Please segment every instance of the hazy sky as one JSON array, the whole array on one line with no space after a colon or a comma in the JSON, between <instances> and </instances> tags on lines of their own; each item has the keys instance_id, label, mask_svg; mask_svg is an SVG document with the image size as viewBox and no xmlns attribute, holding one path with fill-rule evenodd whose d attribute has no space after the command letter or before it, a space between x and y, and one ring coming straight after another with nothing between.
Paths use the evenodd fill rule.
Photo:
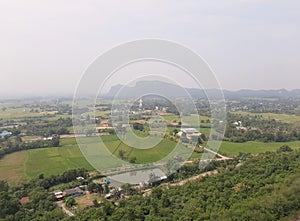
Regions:
<instances>
[{"instance_id":1,"label":"hazy sky","mask_svg":"<svg viewBox=\"0 0 300 221\"><path fill-rule=\"evenodd\" d=\"M0 1L0 91L1 95L15 93L40 95L66 93L72 94L82 74L88 65L99 55L118 44L124 42L142 38L160 38L175 41L187 46L195 51L207 61L214 71L220 83L223 88L235 90L243 88L257 89L300 88L300 0L231 0L215 1L187 0L183 1L161 0L137 0L133 1L127 0L114 1L64 0L11 1Z\"/></svg>"}]
</instances>

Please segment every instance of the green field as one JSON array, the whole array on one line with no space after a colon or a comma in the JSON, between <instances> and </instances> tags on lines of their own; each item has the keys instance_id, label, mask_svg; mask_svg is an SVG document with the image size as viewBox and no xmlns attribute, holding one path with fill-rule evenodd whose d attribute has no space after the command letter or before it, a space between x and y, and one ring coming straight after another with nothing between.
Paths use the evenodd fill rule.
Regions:
<instances>
[{"instance_id":1,"label":"green field","mask_svg":"<svg viewBox=\"0 0 300 221\"><path fill-rule=\"evenodd\" d=\"M79 168L83 167L89 170L93 170L93 169L83 156L79 148L74 144L75 140L73 139L62 139L63 147L54 147L50 148L36 149L25 151L17 152L6 156L0 160L0 170L1 178L6 180L11 181L22 179L29 179L37 177L39 174L43 173L47 176L58 174L70 169Z\"/></svg>"},{"instance_id":2,"label":"green field","mask_svg":"<svg viewBox=\"0 0 300 221\"><path fill-rule=\"evenodd\" d=\"M6 156L0 160L0 171L1 179L7 180L10 182L14 182L38 177L39 174L43 173L47 176L58 174L70 169L83 167L91 171L95 169L86 160L78 147L74 138L68 139L61 139L62 147L58 147L37 149L13 153ZM137 163L145 163L157 161L171 153L177 143L164 139L155 147L148 149L140 149L132 148L123 143L120 144L120 142L116 136L102 136L104 143L107 148L105 151L110 154L106 161L105 156L100 163L109 164L113 151L115 156L118 156L118 150L125 150L125 156L129 159L133 157L137 157ZM271 143L253 142L239 143L223 142L220 148L219 152L229 156L235 156L241 152L246 153L251 153L255 154L270 151L276 151L281 146L286 144L294 148L300 148L300 141L294 141L296 142L278 143ZM181 145L179 147L179 151L183 156L188 153L187 148ZM193 153L191 158L200 158L202 154ZM87 138L86 141L95 142L92 140ZM100 154L104 153L104 150L100 150ZM99 154L99 148L97 148L97 154Z\"/></svg>"},{"instance_id":3,"label":"green field","mask_svg":"<svg viewBox=\"0 0 300 221\"><path fill-rule=\"evenodd\" d=\"M31 108L22 107L16 106L18 107L6 107L8 108L4 111L1 107L1 104L0 106L0 118L4 119L15 120L22 120L26 118L39 117L43 117L48 120L51 121L58 120L56 119L63 118L72 117L71 115L67 114L51 114L43 112L39 111L41 110L37 108L34 110L38 110L38 112L31 112Z\"/></svg>"},{"instance_id":4,"label":"green field","mask_svg":"<svg viewBox=\"0 0 300 221\"><path fill-rule=\"evenodd\" d=\"M297 149L300 148L300 141L287 142L283 143L284 142L269 143L257 142L253 141L249 141L249 142L242 143L222 142L219 152L225 154L229 156L234 156L240 153L252 153L254 154L261 153L269 151L275 151L280 147L284 145L288 145L293 148Z\"/></svg>"},{"instance_id":5,"label":"green field","mask_svg":"<svg viewBox=\"0 0 300 221\"><path fill-rule=\"evenodd\" d=\"M262 115L263 118L268 119L275 119L284 122L289 123L293 123L300 124L300 116L294 115L284 114L266 113L259 113L241 112L233 112L235 113L245 115L252 115L250 116L258 115Z\"/></svg>"},{"instance_id":6,"label":"green field","mask_svg":"<svg viewBox=\"0 0 300 221\"><path fill-rule=\"evenodd\" d=\"M43 148L30 150L9 154L0 160L0 172L2 179L10 181L35 178L42 173L47 176L58 174L70 169L83 167L89 170L95 170L87 161L78 147L74 138L70 138L68 139L61 139L61 147ZM122 150L126 151L126 158L137 157L137 163L144 163L155 162L170 154L176 145L175 142L164 139L157 145L155 147L148 149L135 149L130 147L125 144L120 142L116 136L105 136L102 138L107 149L100 150L98 146L91 146L91 150L87 150L96 152L90 152L92 157L93 156L101 155L101 163L109 165L113 151L115 151L114 155L118 157L118 150ZM179 153L184 155L191 151L185 147L181 145L179 147ZM94 143L94 138L84 138L85 141ZM106 160L105 154L109 153ZM194 157L198 156L199 158L200 155L195 154Z\"/></svg>"},{"instance_id":7,"label":"green field","mask_svg":"<svg viewBox=\"0 0 300 221\"><path fill-rule=\"evenodd\" d=\"M161 159L169 154L175 147L177 143L166 139L164 139L157 145L149 149L143 149L133 148L123 143L115 136L107 136L102 138L106 146L109 150L110 152L115 154L118 158L118 151L121 150L125 151L125 157L128 159L135 157L137 158L137 159L136 163L148 163L155 162ZM182 150L179 150L181 154L186 154L190 151L185 151L187 148L180 144L179 148Z\"/></svg>"},{"instance_id":8,"label":"green field","mask_svg":"<svg viewBox=\"0 0 300 221\"><path fill-rule=\"evenodd\" d=\"M7 119L13 119L18 120L23 119L29 117L36 117L43 116L40 113L30 112L31 109L29 108L25 108L21 107L13 108L8 107L4 112L1 107L0 105L0 118Z\"/></svg>"},{"instance_id":9,"label":"green field","mask_svg":"<svg viewBox=\"0 0 300 221\"><path fill-rule=\"evenodd\" d=\"M189 116L185 116L181 118L177 115L170 115L162 116L167 122L168 123L172 123L173 121L180 122L178 121L183 121L183 123L185 123L192 127L199 127L199 124L196 123L200 123L201 120L203 120L205 121L209 119L210 121L210 118L206 116L196 115L197 114L192 114Z\"/></svg>"}]
</instances>

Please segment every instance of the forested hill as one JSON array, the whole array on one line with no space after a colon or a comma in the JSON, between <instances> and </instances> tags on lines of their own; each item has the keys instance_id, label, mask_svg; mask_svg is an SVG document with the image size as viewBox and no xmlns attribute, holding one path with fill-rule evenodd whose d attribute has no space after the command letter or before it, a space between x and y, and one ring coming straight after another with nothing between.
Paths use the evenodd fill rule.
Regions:
<instances>
[{"instance_id":1,"label":"forested hill","mask_svg":"<svg viewBox=\"0 0 300 221\"><path fill-rule=\"evenodd\" d=\"M210 220L219 221L234 220L239 221L243 220L247 221L256 220L266 221L283 220L296 220L297 213L300 209L300 151L291 151L289 149L283 149L277 153L270 153L262 154L256 157L244 156L250 158L237 167L230 166L225 169L221 169L218 175L203 178L202 182L194 181L183 186L173 187L166 189L166 187L160 187L154 188L151 197L136 196L116 203L106 203L100 207L79 214L74 220L149 220L153 221L170 220Z\"/></svg>"},{"instance_id":2,"label":"forested hill","mask_svg":"<svg viewBox=\"0 0 300 221\"><path fill-rule=\"evenodd\" d=\"M191 88L183 88L177 85L159 81L140 81L142 82L137 82L135 86L118 85L112 86L108 93L103 97L112 98L116 97L121 99L128 98L136 98L137 95L151 94L160 94L166 96L170 98L177 98L190 96L194 98L201 98L205 99L207 94L211 98L220 98L220 91L216 89L210 89L206 90ZM300 90L297 89L293 90L280 89L276 90L252 90L245 89L236 91L224 90L222 91L226 99L254 98L278 98L282 99L291 98L300 98Z\"/></svg>"},{"instance_id":3,"label":"forested hill","mask_svg":"<svg viewBox=\"0 0 300 221\"><path fill-rule=\"evenodd\" d=\"M86 210L78 210L74 217L68 217L57 207L51 191L44 187L45 182L50 180L37 179L19 187L9 187L4 181L0 181L0 221L17 221L21 220L32 221L36 220L69 221L73 220L84 221L96 220L111 221L129 221L133 220L150 221L199 220L228 221L273 221L277 220L288 221L294 221L300 218L300 150L293 151L285 145L276 153L267 153L254 156L240 154L238 158L232 161L225 161L222 167L218 168L219 174L192 181L182 186L170 186L165 184L152 188L151 196L144 196L140 193L136 193L127 199L106 201L95 204L93 208ZM85 177L84 170L74 170L59 176L52 176L51 180L64 182L72 180L80 174ZM30 202L21 205L18 200L24 196L29 196Z\"/></svg>"}]
</instances>

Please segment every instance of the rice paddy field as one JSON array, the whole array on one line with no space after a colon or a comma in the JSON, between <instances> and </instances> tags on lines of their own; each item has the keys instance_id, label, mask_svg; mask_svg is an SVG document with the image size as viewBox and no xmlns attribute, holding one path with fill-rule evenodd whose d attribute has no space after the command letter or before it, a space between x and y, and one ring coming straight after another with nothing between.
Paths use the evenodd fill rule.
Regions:
<instances>
[{"instance_id":1,"label":"rice paddy field","mask_svg":"<svg viewBox=\"0 0 300 221\"><path fill-rule=\"evenodd\" d=\"M11 182L19 180L23 180L35 178L39 176L42 172L46 176L48 176L61 173L67 170L77 168L85 168L90 171L95 170L89 163L84 156L86 151L81 152L74 138L69 138L67 139L61 139L61 147L55 147L35 149L13 153L5 156L0 161L0 174L2 179L7 180ZM135 149L119 141L118 136L104 136L102 139L107 149L99 150L98 146L90 146L87 152L93 156L97 156L101 155L101 163L104 165L109 165L112 156L118 157L119 150L125 151L125 157L128 159L135 156L137 159L136 163L144 163L155 162L170 154L175 147L177 143L164 139L159 144L152 148L148 149ZM180 144L180 154L187 154L192 151ZM96 143L91 138L85 138L86 142ZM196 153L192 157L199 157Z\"/></svg>"},{"instance_id":2,"label":"rice paddy field","mask_svg":"<svg viewBox=\"0 0 300 221\"><path fill-rule=\"evenodd\" d=\"M83 156L80 150L76 144L74 139L62 139L62 147L43 148L17 152L4 156L0 161L0 174L2 179L7 180L11 182L13 181L30 179L38 177L38 175L42 173L46 176L54 175L55 174L59 174L67 170L77 168L81 168L83 167L89 170L93 170L93 168L86 160Z\"/></svg>"},{"instance_id":3,"label":"rice paddy field","mask_svg":"<svg viewBox=\"0 0 300 221\"><path fill-rule=\"evenodd\" d=\"M275 151L280 147L284 145L288 145L294 149L299 149L300 147L300 141L286 142L276 142L266 143L260 142L251 141L243 143L222 142L219 152L224 154L228 156L235 156L239 154L240 153L249 153L256 154L265 152L269 151L271 152Z\"/></svg>"},{"instance_id":4,"label":"rice paddy field","mask_svg":"<svg viewBox=\"0 0 300 221\"><path fill-rule=\"evenodd\" d=\"M61 147L57 147L36 149L18 152L7 155L0 160L0 173L1 179L7 180L11 183L13 183L38 177L42 173L46 176L50 176L55 174L59 174L67 170L77 168L85 168L90 171L95 170L88 162L79 148L74 138L68 138L66 139L61 139ZM171 153L177 143L165 139L160 143L154 147L149 149L138 149L130 147L122 142L115 136L103 136L103 141L107 148L106 151L112 156L118 157L118 151L121 150L125 151L125 157L128 159L134 157L138 158L137 159L136 163L142 163L155 162ZM239 143L223 142L219 150L219 152L228 156L234 156L240 153L240 152L256 154L268 151L276 151L281 145L288 145L295 149L300 147L300 141L293 141L295 142L277 143L271 143L253 142ZM107 158L103 157L101 161L102 164L109 164L111 158ZM181 145L180 150L183 155L188 153L187 148ZM192 153L191 158L200 158L202 154ZM98 148L97 150L97 154L102 154Z\"/></svg>"}]
</instances>

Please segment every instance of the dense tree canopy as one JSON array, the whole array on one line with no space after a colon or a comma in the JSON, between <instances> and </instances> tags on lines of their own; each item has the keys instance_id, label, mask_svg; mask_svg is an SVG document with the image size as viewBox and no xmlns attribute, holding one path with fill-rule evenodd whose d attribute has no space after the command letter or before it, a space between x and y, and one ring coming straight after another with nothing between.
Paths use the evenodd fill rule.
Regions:
<instances>
[{"instance_id":1,"label":"dense tree canopy","mask_svg":"<svg viewBox=\"0 0 300 221\"><path fill-rule=\"evenodd\" d=\"M81 213L74 220L184 220L262 220L266 221L283 220L295 212L300 210L300 151L293 151L289 152L271 153L261 154L255 158L248 155L240 155L241 159L250 158L238 166L229 167L225 170L220 170L219 175L208 177L204 177L201 182L194 181L182 186L169 187L167 190L164 186L153 187L151 196L147 197L137 195L125 200L121 200L117 205L113 202L106 202L103 206Z\"/></svg>"}]
</instances>

